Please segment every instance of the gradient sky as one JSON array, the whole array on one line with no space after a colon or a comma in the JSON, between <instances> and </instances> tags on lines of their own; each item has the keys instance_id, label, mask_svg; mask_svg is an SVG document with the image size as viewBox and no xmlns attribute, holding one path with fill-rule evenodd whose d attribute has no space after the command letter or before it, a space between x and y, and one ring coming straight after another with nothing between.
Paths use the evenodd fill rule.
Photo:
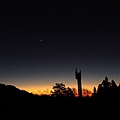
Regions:
<instances>
[{"instance_id":1,"label":"gradient sky","mask_svg":"<svg viewBox=\"0 0 120 120\"><path fill-rule=\"evenodd\" d=\"M77 83L75 77L75 68L81 69L82 73L82 87L92 90L94 86L98 86L107 75L110 80L114 80L118 85L120 81L120 20L119 5L114 3L104 2L95 3L94 1L90 2L91 1L83 2L81 1L76 3L74 2L49 2L43 1L36 4L23 4L5 5L1 4L0 7L0 83L10 84L14 85L19 88L26 90L30 92L41 90L51 89L54 84L58 82L63 82L66 86L73 87L77 87Z\"/></svg>"}]
</instances>

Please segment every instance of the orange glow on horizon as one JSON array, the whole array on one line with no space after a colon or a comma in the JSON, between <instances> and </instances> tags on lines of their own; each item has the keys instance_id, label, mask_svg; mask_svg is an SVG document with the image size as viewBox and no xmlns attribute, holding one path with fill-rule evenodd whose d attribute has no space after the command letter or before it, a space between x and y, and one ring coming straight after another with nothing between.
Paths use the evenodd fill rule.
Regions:
<instances>
[{"instance_id":1,"label":"orange glow on horizon","mask_svg":"<svg viewBox=\"0 0 120 120\"><path fill-rule=\"evenodd\" d=\"M18 87L19 89L27 91L30 93L37 94L38 95L42 95L42 94L46 95L50 95L51 91L52 91L52 87L41 87L41 88L37 86L32 87L34 86L31 86L27 87ZM90 89L92 88L90 87L85 86L83 89L85 88L86 89L90 91L91 91L91 93L87 94L90 96L92 95L92 92ZM70 87L71 89L74 88L77 90L77 88L73 86L74 87ZM78 96L78 92L75 96L77 97ZM85 97L85 94L82 94L83 97ZM67 87L67 86L66 85L66 87Z\"/></svg>"},{"instance_id":2,"label":"orange glow on horizon","mask_svg":"<svg viewBox=\"0 0 120 120\"><path fill-rule=\"evenodd\" d=\"M5 84L9 84L13 85L18 88L22 90L24 90L34 94L49 94L52 89L53 85L55 85L55 83L62 83L60 82L53 81L53 82L48 83L50 82L45 83L47 82L43 83L37 82L38 83L34 82L30 83L32 82L26 82L22 83L21 81L21 83L15 82L3 83ZM89 82L89 83L82 81L82 89L87 89L92 92L93 92L94 85L96 88L98 84L99 83L93 83ZM65 84L65 87L68 87L77 89L77 84L76 80L70 80L72 81L68 80L64 81L62 80L58 80L61 81Z\"/></svg>"}]
</instances>

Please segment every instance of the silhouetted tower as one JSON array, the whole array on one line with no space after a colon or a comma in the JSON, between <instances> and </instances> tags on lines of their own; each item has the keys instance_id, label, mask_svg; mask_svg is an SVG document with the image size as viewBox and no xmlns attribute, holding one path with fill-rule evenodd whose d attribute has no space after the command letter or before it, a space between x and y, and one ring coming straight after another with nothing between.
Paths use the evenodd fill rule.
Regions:
<instances>
[{"instance_id":1,"label":"silhouetted tower","mask_svg":"<svg viewBox=\"0 0 120 120\"><path fill-rule=\"evenodd\" d=\"M82 89L81 78L82 80L81 75L81 69L80 72L77 72L77 68L76 67L75 75L77 80L78 88L78 93L79 97L82 97Z\"/></svg>"}]
</instances>

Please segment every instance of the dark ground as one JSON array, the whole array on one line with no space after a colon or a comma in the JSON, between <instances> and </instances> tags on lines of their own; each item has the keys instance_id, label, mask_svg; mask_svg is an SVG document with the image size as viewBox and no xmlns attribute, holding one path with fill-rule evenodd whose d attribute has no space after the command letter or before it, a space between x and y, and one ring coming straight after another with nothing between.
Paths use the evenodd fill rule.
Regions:
<instances>
[{"instance_id":1,"label":"dark ground","mask_svg":"<svg viewBox=\"0 0 120 120\"><path fill-rule=\"evenodd\" d=\"M34 120L32 119L37 120L48 118L49 119L59 119L70 118L74 119L77 118L85 120L96 120L110 119L110 120L114 119L118 119L120 118L119 113L120 115L119 107L120 109L119 100L120 99L108 100L99 100L95 98L83 98L82 100L78 98L61 98L61 99L46 97L37 97L36 95L36 97L16 99L4 99L0 98L0 120L8 119L11 120Z\"/></svg>"},{"instance_id":2,"label":"dark ground","mask_svg":"<svg viewBox=\"0 0 120 120\"><path fill-rule=\"evenodd\" d=\"M119 117L120 111L120 105L119 100L120 102L119 93L115 92L111 97L108 93L110 92L107 92L107 94L104 95L100 93L100 94L95 96L89 97L80 98L76 97L72 97L66 98L67 97L58 98L47 96L40 96L34 95L23 90L19 90L19 89L13 86L9 85L0 84L0 120L31 120L50 119L71 119L90 120L107 120L120 119L120 115ZM105 91L101 92L103 93L104 92L105 94Z\"/></svg>"}]
</instances>

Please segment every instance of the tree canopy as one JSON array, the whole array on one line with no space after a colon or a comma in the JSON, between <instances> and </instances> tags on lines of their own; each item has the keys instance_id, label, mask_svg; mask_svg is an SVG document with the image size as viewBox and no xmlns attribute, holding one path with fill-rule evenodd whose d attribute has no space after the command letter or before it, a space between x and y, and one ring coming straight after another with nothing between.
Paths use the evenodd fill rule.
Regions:
<instances>
[{"instance_id":1,"label":"tree canopy","mask_svg":"<svg viewBox=\"0 0 120 120\"><path fill-rule=\"evenodd\" d=\"M66 87L64 83L56 83L53 87L53 91L51 91L51 96L56 97L74 97L75 96L73 91L70 87Z\"/></svg>"}]
</instances>

